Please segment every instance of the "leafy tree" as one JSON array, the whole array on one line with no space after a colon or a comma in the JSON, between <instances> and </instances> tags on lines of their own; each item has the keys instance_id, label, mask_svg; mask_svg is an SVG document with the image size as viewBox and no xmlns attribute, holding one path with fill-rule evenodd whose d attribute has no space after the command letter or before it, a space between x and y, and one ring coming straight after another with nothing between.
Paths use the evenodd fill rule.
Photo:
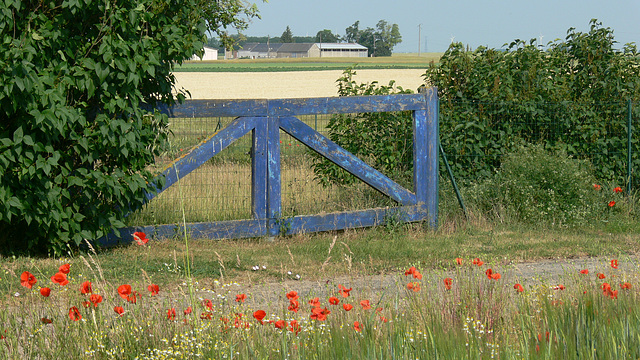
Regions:
<instances>
[{"instance_id":1,"label":"leafy tree","mask_svg":"<svg viewBox=\"0 0 640 360\"><path fill-rule=\"evenodd\" d=\"M318 32L315 38L315 42L334 43L340 42L340 37L337 35L333 34L331 30L325 29Z\"/></svg>"},{"instance_id":2,"label":"leafy tree","mask_svg":"<svg viewBox=\"0 0 640 360\"><path fill-rule=\"evenodd\" d=\"M248 19L256 14L256 9L239 0L173 0L73 1L5 0L0 15L0 202L0 252L26 250L62 253L68 244L80 244L83 239L95 239L122 226L125 214L142 206L146 192L161 184L149 168L166 143L168 131L168 118L152 110L159 102L170 104L185 99L186 92L182 89L174 96L175 79L171 72L174 66L201 52L206 40L205 31L216 33L224 45L230 46L234 40L224 31L226 27L246 28Z\"/></svg>"},{"instance_id":3,"label":"leafy tree","mask_svg":"<svg viewBox=\"0 0 640 360\"><path fill-rule=\"evenodd\" d=\"M369 27L363 30L359 30L359 21L357 21L346 29L345 40L348 42L356 42L368 48L369 53L373 56L391 56L394 47L402 41L402 38L397 24L390 24L384 20L380 20L377 24L375 29Z\"/></svg>"},{"instance_id":4,"label":"leafy tree","mask_svg":"<svg viewBox=\"0 0 640 360\"><path fill-rule=\"evenodd\" d=\"M282 43L294 43L292 31L288 25L280 38Z\"/></svg>"},{"instance_id":5,"label":"leafy tree","mask_svg":"<svg viewBox=\"0 0 640 360\"><path fill-rule=\"evenodd\" d=\"M355 23L350 26L346 28L345 33L344 40L349 43L359 43L360 41L360 37L361 33L359 29L359 21L356 21Z\"/></svg>"}]
</instances>

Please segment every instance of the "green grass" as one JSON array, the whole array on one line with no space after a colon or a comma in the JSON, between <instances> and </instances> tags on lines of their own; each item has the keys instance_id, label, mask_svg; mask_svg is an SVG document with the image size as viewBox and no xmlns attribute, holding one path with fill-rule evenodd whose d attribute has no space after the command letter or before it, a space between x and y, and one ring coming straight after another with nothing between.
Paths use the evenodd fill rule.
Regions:
<instances>
[{"instance_id":1,"label":"green grass","mask_svg":"<svg viewBox=\"0 0 640 360\"><path fill-rule=\"evenodd\" d=\"M357 63L359 69L426 69L430 63L438 63L442 53L427 53L420 56L413 54L395 54L391 57L363 58L292 58L270 59L241 59L210 61L189 61L175 68L175 72L267 72L300 71L342 70Z\"/></svg>"},{"instance_id":2,"label":"green grass","mask_svg":"<svg viewBox=\"0 0 640 360\"><path fill-rule=\"evenodd\" d=\"M470 224L453 232L423 230L420 225L297 236L289 238L242 240L153 239L145 246L133 245L87 253L74 253L63 259L3 258L0 291L4 311L0 313L0 333L4 336L0 353L3 358L185 359L190 358L313 358L322 359L345 358L449 358L506 358L637 358L640 341L639 269L630 254L639 253L640 227L636 224L620 222L614 230L608 225L577 229L528 229L504 226L487 229ZM574 255L603 257L602 263L591 268L588 276L569 271L560 279L567 290L553 290L549 279L520 279L517 272L518 262L547 258L561 258ZM88 296L80 294L80 283L91 280L94 292L105 298L97 307L81 307ZM48 280L63 263L71 263L70 283L62 287ZM311 320L309 300L318 296L322 307L331 311L325 321ZM127 303L115 290L122 284L129 284L142 295L135 304ZM300 310L296 313L287 310L286 292L298 291ZM30 271L39 280L30 291L20 285L21 272ZM300 334L274 327L277 320L298 321ZM600 287L607 280L618 292L617 300L603 295ZM484 271L490 267L502 274L501 280L488 280ZM415 266L423 275L422 279L403 275L408 267ZM253 312L260 309L267 311L264 326L252 317ZM67 312L76 305L83 320L71 321ZM159 285L161 294L152 297L146 288L150 283ZM353 288L349 297L341 297L337 284ZM52 288L52 296L44 299L37 289L44 286ZM443 278L452 277L452 290L444 290ZM607 259L619 259L620 269L610 268ZM517 282L524 284L525 292L517 293L512 287ZM249 297L243 304L235 301L236 295L243 293ZM417 293L406 288L409 282L421 285ZM370 300L373 309L364 310L359 301ZM121 318L112 309L120 305L126 311ZM480 267L470 263L477 256L486 263ZM208 310L201 301L211 299L214 310ZM623 281L633 284L629 291L618 287ZM176 309L176 319L167 319L167 311ZM329 305L329 297L336 296L341 304ZM347 313L341 306L346 302L355 307ZM186 258L190 258L191 278L186 272ZM464 259L463 266L455 266L455 257ZM606 274L605 280L596 279L596 271ZM264 270L252 271L254 265L266 266ZM355 321L361 324L361 332L354 330ZM195 293L190 295L189 277ZM382 288L375 283L387 279ZM42 323L42 318L52 320L51 324ZM191 305L192 314L183 313Z\"/></svg>"}]
</instances>

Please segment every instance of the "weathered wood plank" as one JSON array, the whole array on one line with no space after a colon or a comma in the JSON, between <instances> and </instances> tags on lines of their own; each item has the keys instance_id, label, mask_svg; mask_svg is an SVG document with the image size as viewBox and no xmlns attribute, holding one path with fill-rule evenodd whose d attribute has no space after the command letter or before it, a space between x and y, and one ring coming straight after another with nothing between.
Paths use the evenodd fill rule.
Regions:
<instances>
[{"instance_id":1,"label":"weathered wood plank","mask_svg":"<svg viewBox=\"0 0 640 360\"><path fill-rule=\"evenodd\" d=\"M149 200L175 183L181 178L185 176L203 164L215 155L227 147L232 143L249 132L256 126L257 118L243 117L245 118L238 118L233 121L226 127L203 141L195 148L183 156L175 160L165 168L161 176L165 176L165 186L155 194L151 193L147 193L147 200Z\"/></svg>"},{"instance_id":2,"label":"weathered wood plank","mask_svg":"<svg viewBox=\"0 0 640 360\"><path fill-rule=\"evenodd\" d=\"M248 238L259 237L267 235L267 231L266 220L244 220L222 221L210 223L186 223L187 235L192 239L217 239ZM105 237L101 238L98 242L101 246L110 247L122 244L127 244L133 242L133 233L137 231L145 232L150 238L161 239L175 238L184 234L184 226L181 224L171 224L167 225L153 225L137 227L131 227L120 229L120 237L112 233Z\"/></svg>"},{"instance_id":3,"label":"weathered wood plank","mask_svg":"<svg viewBox=\"0 0 640 360\"><path fill-rule=\"evenodd\" d=\"M401 206L399 207L370 209L357 211L345 212L339 212L320 215L297 216L287 220L288 234L341 230L351 228L370 227L384 224L390 218L405 222L413 222L425 220L427 214L422 206Z\"/></svg>"},{"instance_id":4,"label":"weathered wood plank","mask_svg":"<svg viewBox=\"0 0 640 360\"><path fill-rule=\"evenodd\" d=\"M267 196L268 190L267 186L268 172L268 150L267 123L263 121L257 121L255 129L253 131L253 144L251 149L252 167L252 215L254 219L267 219Z\"/></svg>"},{"instance_id":5,"label":"weathered wood plank","mask_svg":"<svg viewBox=\"0 0 640 360\"><path fill-rule=\"evenodd\" d=\"M248 116L252 117L281 116L294 116L316 114L352 113L367 112L383 112L413 110L425 110L424 96L420 94L397 94L392 95L337 97L288 99L268 100L264 99L250 100L188 100L172 107L158 106L159 110L173 117L227 117Z\"/></svg>"},{"instance_id":6,"label":"weathered wood plank","mask_svg":"<svg viewBox=\"0 0 640 360\"><path fill-rule=\"evenodd\" d=\"M277 222L281 216L281 173L280 150L280 141L279 118L268 118L267 125L267 133L268 161L267 166L268 170L267 187L267 205L268 231L270 235L277 235L279 231L279 226Z\"/></svg>"},{"instance_id":7,"label":"weathered wood plank","mask_svg":"<svg viewBox=\"0 0 640 360\"><path fill-rule=\"evenodd\" d=\"M427 145L426 172L426 209L428 213L429 225L433 228L437 228L438 220L439 168L439 102L437 92L437 88L433 87L426 89L425 95L427 107L426 120L426 137L421 141L425 141Z\"/></svg>"},{"instance_id":8,"label":"weathered wood plank","mask_svg":"<svg viewBox=\"0 0 640 360\"><path fill-rule=\"evenodd\" d=\"M292 117L284 117L280 119L280 126L284 131L349 172L375 189L397 201L403 205L414 205L417 203L415 195L364 162L348 152L326 137L315 131L310 127L296 118Z\"/></svg>"}]
</instances>

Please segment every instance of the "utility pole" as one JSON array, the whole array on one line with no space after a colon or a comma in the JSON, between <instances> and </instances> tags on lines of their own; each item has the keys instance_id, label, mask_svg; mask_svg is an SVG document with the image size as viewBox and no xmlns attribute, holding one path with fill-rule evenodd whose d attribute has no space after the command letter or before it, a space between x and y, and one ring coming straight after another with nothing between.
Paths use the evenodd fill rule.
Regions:
<instances>
[{"instance_id":1,"label":"utility pole","mask_svg":"<svg viewBox=\"0 0 640 360\"><path fill-rule=\"evenodd\" d=\"M418 49L418 57L420 57L421 49L421 30L422 24L419 24L418 27L419 32Z\"/></svg>"}]
</instances>

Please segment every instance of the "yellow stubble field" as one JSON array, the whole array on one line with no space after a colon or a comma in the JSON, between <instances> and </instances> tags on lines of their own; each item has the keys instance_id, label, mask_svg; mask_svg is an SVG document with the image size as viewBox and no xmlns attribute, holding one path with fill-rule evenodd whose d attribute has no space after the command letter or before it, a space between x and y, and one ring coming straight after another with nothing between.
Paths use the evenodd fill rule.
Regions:
<instances>
[{"instance_id":1,"label":"yellow stubble field","mask_svg":"<svg viewBox=\"0 0 640 360\"><path fill-rule=\"evenodd\" d=\"M183 88L189 91L192 99L265 99L288 98L325 97L337 96L336 80L342 75L342 71L334 70L321 71L262 72L176 72L177 88ZM423 83L422 74L426 71L422 69L394 69L376 70L365 69L356 71L355 81L359 83L368 83L376 81L387 86L390 80L395 80L397 86L415 91Z\"/></svg>"}]
</instances>

